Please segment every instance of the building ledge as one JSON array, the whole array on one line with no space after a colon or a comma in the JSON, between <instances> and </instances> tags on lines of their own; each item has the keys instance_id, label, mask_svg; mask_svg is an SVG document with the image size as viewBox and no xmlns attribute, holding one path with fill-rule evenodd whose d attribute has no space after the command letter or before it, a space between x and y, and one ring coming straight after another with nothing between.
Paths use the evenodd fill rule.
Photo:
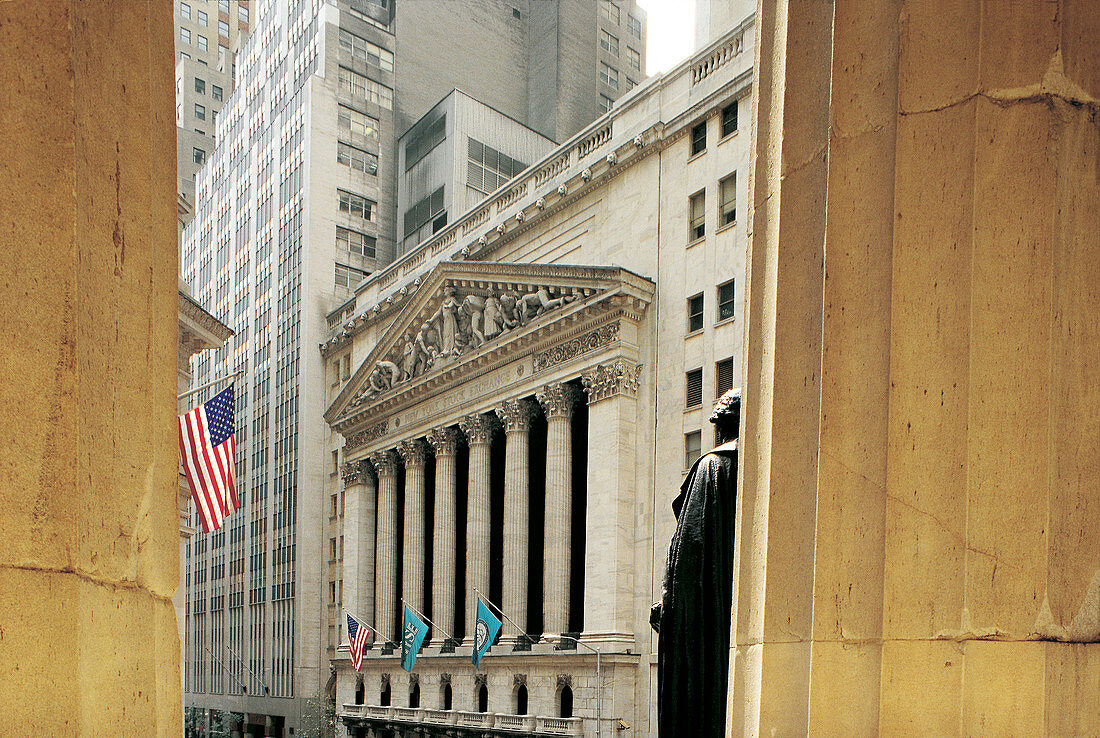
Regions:
<instances>
[{"instance_id":1,"label":"building ledge","mask_svg":"<svg viewBox=\"0 0 1100 738\"><path fill-rule=\"evenodd\" d=\"M583 736L584 719L580 718L560 718L540 716L474 712L386 706L345 704L339 711L339 717L346 725L353 726L369 725L376 728L403 730L433 726L448 727L448 734L467 735L483 734L486 730L498 734L516 734L542 736Z\"/></svg>"}]
</instances>

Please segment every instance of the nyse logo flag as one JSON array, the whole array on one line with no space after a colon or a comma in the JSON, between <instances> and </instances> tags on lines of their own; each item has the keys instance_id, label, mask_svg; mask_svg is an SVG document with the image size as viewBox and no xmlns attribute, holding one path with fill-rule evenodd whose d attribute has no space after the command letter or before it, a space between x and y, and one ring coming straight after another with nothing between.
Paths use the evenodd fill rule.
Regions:
<instances>
[{"instance_id":1,"label":"nyse logo flag","mask_svg":"<svg viewBox=\"0 0 1100 738\"><path fill-rule=\"evenodd\" d=\"M234 391L231 385L212 399L179 417L179 440L181 461L204 532L208 533L221 527L223 518L240 508L235 482Z\"/></svg>"},{"instance_id":2,"label":"nyse logo flag","mask_svg":"<svg viewBox=\"0 0 1100 738\"><path fill-rule=\"evenodd\" d=\"M473 665L477 668L483 655L494 642L502 627L501 621L495 617L479 598L477 607L475 631L475 643L472 658Z\"/></svg>"},{"instance_id":3,"label":"nyse logo flag","mask_svg":"<svg viewBox=\"0 0 1100 738\"><path fill-rule=\"evenodd\" d=\"M407 671L411 671L426 635L429 627L418 617L413 613L409 607L405 605L403 621L401 652L401 666Z\"/></svg>"}]
</instances>

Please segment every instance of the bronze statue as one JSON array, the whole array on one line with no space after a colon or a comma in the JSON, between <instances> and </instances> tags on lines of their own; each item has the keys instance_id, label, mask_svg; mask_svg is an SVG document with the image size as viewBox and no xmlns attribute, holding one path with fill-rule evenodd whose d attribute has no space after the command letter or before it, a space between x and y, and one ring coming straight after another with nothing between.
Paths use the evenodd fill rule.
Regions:
<instances>
[{"instance_id":1,"label":"bronze statue","mask_svg":"<svg viewBox=\"0 0 1100 738\"><path fill-rule=\"evenodd\" d=\"M678 522L668 553L661 601L653 606L650 622L659 635L658 662L658 735L663 737L717 738L725 734L725 723L732 598L740 392L734 389L720 397L709 420L716 424L720 444L695 462L671 506Z\"/></svg>"}]
</instances>

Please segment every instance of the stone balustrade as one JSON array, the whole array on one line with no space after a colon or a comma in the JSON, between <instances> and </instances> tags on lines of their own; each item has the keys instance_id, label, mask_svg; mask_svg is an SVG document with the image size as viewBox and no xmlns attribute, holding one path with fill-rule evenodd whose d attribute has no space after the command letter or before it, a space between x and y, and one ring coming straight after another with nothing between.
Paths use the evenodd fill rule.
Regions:
<instances>
[{"instance_id":1,"label":"stone balustrade","mask_svg":"<svg viewBox=\"0 0 1100 738\"><path fill-rule=\"evenodd\" d=\"M412 725L418 724L447 725L477 729L491 729L497 733L505 733L574 736L583 735L584 720L580 718L558 718L554 717L451 710L435 710L423 708L405 708L386 706L344 704L339 713L340 718L365 719Z\"/></svg>"}]
</instances>

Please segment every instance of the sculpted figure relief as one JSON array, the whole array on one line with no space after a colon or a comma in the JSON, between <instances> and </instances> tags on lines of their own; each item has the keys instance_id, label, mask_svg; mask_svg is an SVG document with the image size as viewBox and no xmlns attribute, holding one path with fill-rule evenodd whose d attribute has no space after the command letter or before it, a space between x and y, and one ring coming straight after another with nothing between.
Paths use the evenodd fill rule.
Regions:
<instances>
[{"instance_id":1,"label":"sculpted figure relief","mask_svg":"<svg viewBox=\"0 0 1100 738\"><path fill-rule=\"evenodd\" d=\"M563 293L556 297L545 287L521 296L508 292L485 291L461 296L454 286L443 288L443 299L438 310L422 323L417 331L407 333L388 360L379 361L368 377L367 386L352 404L361 404L364 400L391 389L398 384L420 376L441 363L458 357L490 341L546 312L563 306L577 299L577 295Z\"/></svg>"}]
</instances>

